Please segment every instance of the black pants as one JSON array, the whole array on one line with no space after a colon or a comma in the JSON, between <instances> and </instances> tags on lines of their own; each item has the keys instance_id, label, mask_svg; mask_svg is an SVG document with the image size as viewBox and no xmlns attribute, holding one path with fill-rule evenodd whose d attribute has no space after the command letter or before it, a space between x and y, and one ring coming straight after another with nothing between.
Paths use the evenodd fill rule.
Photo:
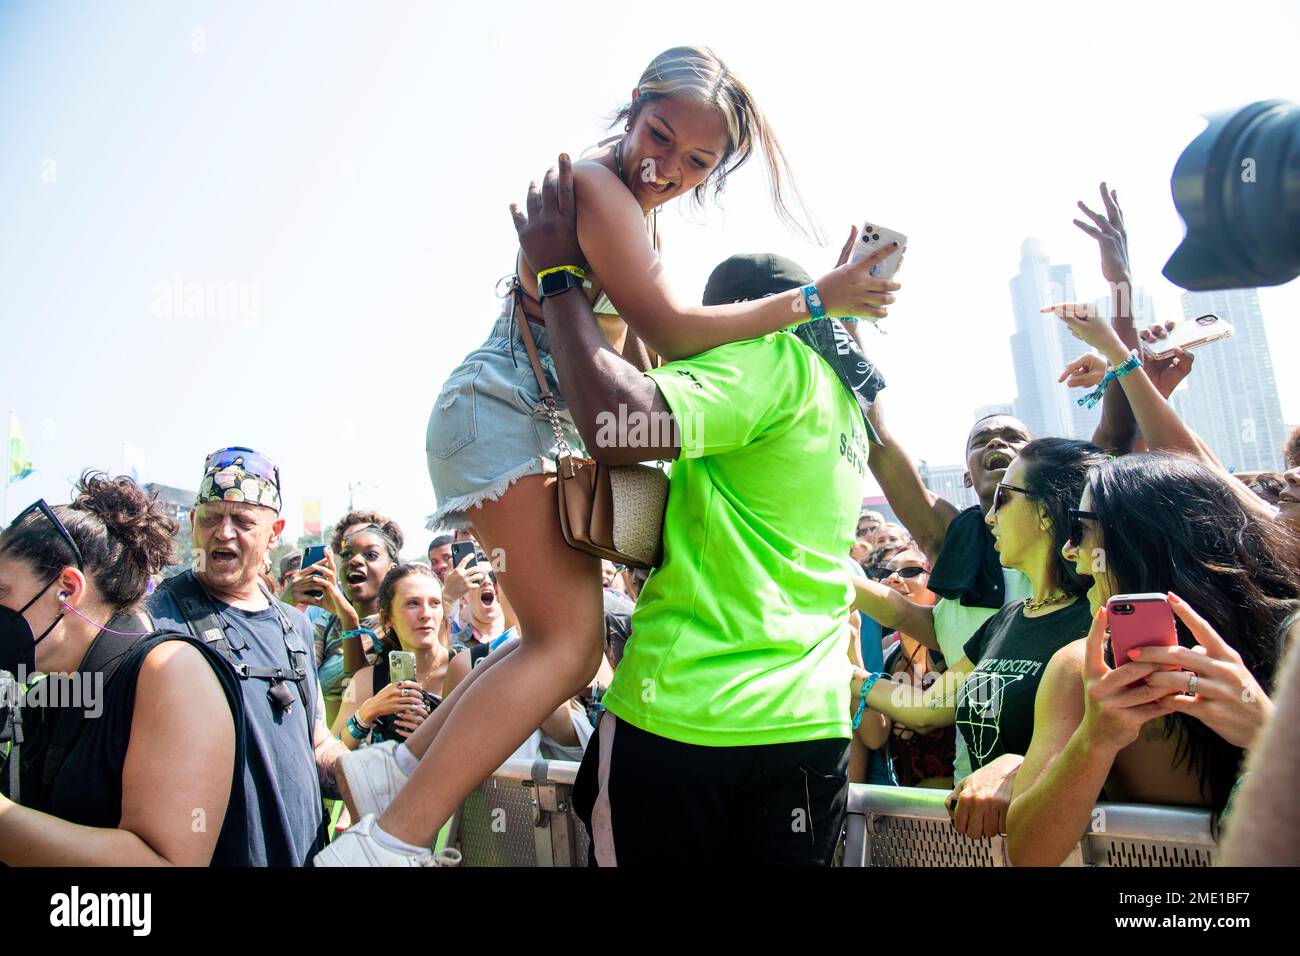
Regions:
<instances>
[{"instance_id":1,"label":"black pants","mask_svg":"<svg viewBox=\"0 0 1300 956\"><path fill-rule=\"evenodd\" d=\"M744 864L830 866L846 815L848 740L840 738L760 746L710 747L686 744L643 731L606 713L587 747L573 791L575 809L592 839L592 862L610 863L610 850L617 865L715 865ZM603 768L606 775L607 808L598 808ZM602 753L608 753L608 767L601 768ZM600 734L613 735L602 748Z\"/></svg>"}]
</instances>

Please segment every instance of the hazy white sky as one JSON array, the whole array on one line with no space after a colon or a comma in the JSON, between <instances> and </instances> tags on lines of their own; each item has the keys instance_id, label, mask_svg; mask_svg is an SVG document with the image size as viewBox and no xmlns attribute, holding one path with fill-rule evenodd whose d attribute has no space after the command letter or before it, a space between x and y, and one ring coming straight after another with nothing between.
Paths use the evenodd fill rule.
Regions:
<instances>
[{"instance_id":1,"label":"hazy white sky","mask_svg":"<svg viewBox=\"0 0 1300 956\"><path fill-rule=\"evenodd\" d=\"M1152 289L1160 317L1179 317L1177 292L1158 272L1182 234L1167 181L1180 149L1201 129L1199 114L1273 96L1300 101L1293 45L1300 28L1296 3L689 4L683 7L565 4L51 2L0 2L0 409L13 408L25 428L38 473L9 489L9 515L39 495L65 501L69 482L86 465L120 471L125 443L144 450L148 480L195 488L204 454L227 443L253 445L281 463L290 535L297 535L303 498L321 498L327 522L345 508L348 481L363 483L355 502L394 514L420 554L432 501L422 447L428 411L445 374L482 340L499 307L493 284L513 267L514 236L507 208L563 149L575 154L598 140L653 54L678 43L709 43L744 78L778 130L800 185L832 240L820 250L783 231L770 207L759 163L729 182L725 205L694 223L670 207L661 216L667 273L684 296L697 297L714 264L736 251L780 251L818 275L829 269L848 226L870 216L910 235L900 299L870 352L887 373L893 429L912 453L936 464L957 463L974 408L1015 396L1008 342L1013 326L1008 286L1025 236L1041 238L1054 261L1073 263L1080 296L1102 294L1095 245L1070 224L1078 198L1094 203L1100 178L1117 187L1128 220L1137 281ZM1300 284L1260 292L1286 420L1300 422L1300 383L1285 361L1300 347ZM202 315L186 318L183 294L196 282L209 298Z\"/></svg>"}]
</instances>

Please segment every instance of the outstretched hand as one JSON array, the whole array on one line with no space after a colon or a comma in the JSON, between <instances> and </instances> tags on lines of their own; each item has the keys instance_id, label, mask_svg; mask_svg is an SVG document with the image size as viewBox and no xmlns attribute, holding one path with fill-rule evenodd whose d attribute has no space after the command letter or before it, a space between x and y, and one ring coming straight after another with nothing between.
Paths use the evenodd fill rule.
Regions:
<instances>
[{"instance_id":1,"label":"outstretched hand","mask_svg":"<svg viewBox=\"0 0 1300 956\"><path fill-rule=\"evenodd\" d=\"M526 203L527 215L521 212L516 204L511 204L510 209L524 256L537 271L563 266L575 266L586 269L586 261L578 242L572 165L568 155L563 153L558 157L558 165L548 170L539 189L535 180L530 183Z\"/></svg>"},{"instance_id":2,"label":"outstretched hand","mask_svg":"<svg viewBox=\"0 0 1300 956\"><path fill-rule=\"evenodd\" d=\"M1129 352L1111 325L1100 317L1095 307L1089 303L1062 303L1041 308L1042 313L1053 313L1064 322L1074 336L1099 352L1114 365L1124 361Z\"/></svg>"},{"instance_id":3,"label":"outstretched hand","mask_svg":"<svg viewBox=\"0 0 1300 956\"><path fill-rule=\"evenodd\" d=\"M1115 191L1109 190L1106 183L1102 182L1099 188L1106 216L1093 211L1080 200L1077 205L1091 221L1092 226L1079 219L1072 220L1075 225L1097 241L1100 248L1103 277L1113 284L1124 283L1127 289L1131 287L1131 273L1128 254L1126 229Z\"/></svg>"},{"instance_id":4,"label":"outstretched hand","mask_svg":"<svg viewBox=\"0 0 1300 956\"><path fill-rule=\"evenodd\" d=\"M1088 351L1068 363L1058 377L1058 382L1063 382L1070 388L1082 387L1092 389L1104 378L1107 367L1106 361L1094 352Z\"/></svg>"}]
</instances>

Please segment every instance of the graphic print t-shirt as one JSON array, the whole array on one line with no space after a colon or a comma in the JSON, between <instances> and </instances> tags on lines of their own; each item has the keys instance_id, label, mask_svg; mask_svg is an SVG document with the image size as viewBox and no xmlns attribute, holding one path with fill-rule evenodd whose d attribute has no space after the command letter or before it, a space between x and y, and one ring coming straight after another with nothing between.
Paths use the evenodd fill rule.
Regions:
<instances>
[{"instance_id":1,"label":"graphic print t-shirt","mask_svg":"<svg viewBox=\"0 0 1300 956\"><path fill-rule=\"evenodd\" d=\"M1024 600L1006 605L986 621L965 645L965 656L977 665L962 685L957 700L956 725L967 743L972 769L978 769L1005 754L1026 754L1032 737L1035 696L1048 662L1056 651L1087 634L1092 621L1088 602L1079 598L1075 603L1042 617L1026 618L1022 612Z\"/></svg>"}]
</instances>

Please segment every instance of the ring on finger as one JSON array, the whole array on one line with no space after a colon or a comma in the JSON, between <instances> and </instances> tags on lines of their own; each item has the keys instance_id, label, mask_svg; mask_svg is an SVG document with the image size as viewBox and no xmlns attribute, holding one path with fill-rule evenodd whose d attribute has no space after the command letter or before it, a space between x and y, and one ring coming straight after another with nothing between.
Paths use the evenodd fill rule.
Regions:
<instances>
[{"instance_id":1,"label":"ring on finger","mask_svg":"<svg viewBox=\"0 0 1300 956\"><path fill-rule=\"evenodd\" d=\"M1196 672L1190 672L1187 687L1187 696L1194 697L1199 696L1198 691L1199 677Z\"/></svg>"}]
</instances>

